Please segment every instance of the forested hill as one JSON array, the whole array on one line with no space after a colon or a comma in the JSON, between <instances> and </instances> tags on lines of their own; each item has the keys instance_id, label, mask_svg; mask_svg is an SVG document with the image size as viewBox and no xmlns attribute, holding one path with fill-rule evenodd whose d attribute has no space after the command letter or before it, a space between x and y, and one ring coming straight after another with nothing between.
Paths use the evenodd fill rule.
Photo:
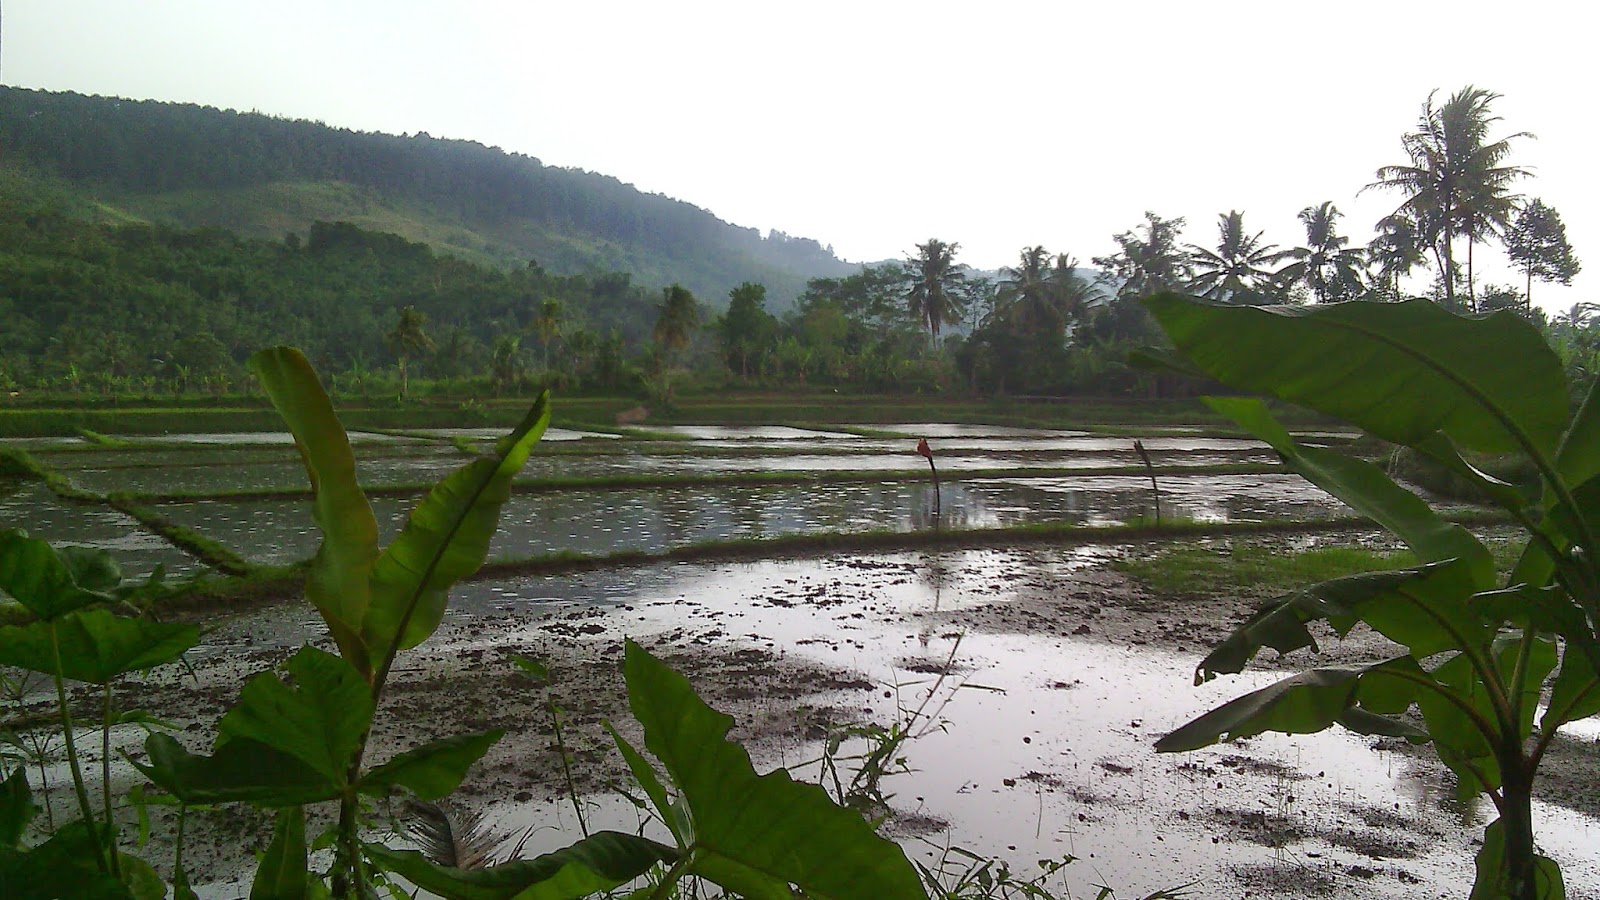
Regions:
<instances>
[{"instance_id":1,"label":"forested hill","mask_svg":"<svg viewBox=\"0 0 1600 900\"><path fill-rule=\"evenodd\" d=\"M310 122L184 104L130 100L0 87L0 165L29 167L86 191L103 214L185 226L220 226L247 236L280 239L288 230L304 234L313 221L349 221L369 229L392 232L477 261L520 267L532 259L552 274L628 271L640 285L682 284L713 305L722 303L731 287L745 281L760 281L780 306L799 294L810 277L843 275L855 270L815 240L735 226L690 203L639 190L607 175L543 165L539 160L466 141L357 132Z\"/></svg>"}]
</instances>

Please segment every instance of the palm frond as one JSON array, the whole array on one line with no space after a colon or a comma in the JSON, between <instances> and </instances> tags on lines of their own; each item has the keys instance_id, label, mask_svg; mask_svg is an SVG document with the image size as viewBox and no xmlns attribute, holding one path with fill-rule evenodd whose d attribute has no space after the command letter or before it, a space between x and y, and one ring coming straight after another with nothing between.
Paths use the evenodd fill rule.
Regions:
<instances>
[{"instance_id":1,"label":"palm frond","mask_svg":"<svg viewBox=\"0 0 1600 900\"><path fill-rule=\"evenodd\" d=\"M430 802L413 798L407 801L402 825L405 835L414 840L425 857L437 865L464 870L481 869L518 855L532 828L522 833L516 845L507 852L506 847L516 832L497 830L490 826L482 809L461 812Z\"/></svg>"}]
</instances>

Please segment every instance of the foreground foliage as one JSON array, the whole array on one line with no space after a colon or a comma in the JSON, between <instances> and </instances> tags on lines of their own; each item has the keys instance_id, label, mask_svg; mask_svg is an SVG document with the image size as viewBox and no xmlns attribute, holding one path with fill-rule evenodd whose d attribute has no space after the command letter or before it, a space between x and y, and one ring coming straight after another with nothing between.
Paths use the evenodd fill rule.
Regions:
<instances>
[{"instance_id":1,"label":"foreground foliage","mask_svg":"<svg viewBox=\"0 0 1600 900\"><path fill-rule=\"evenodd\" d=\"M751 898L790 897L793 886L814 897L925 897L919 876L897 845L877 835L858 813L833 804L819 786L794 783L784 770L757 776L744 749L726 739L733 720L706 707L682 677L629 641L625 668L631 706L666 779L615 731L618 746L675 843L668 845L637 834L598 832L544 857L467 870L438 865L417 851L396 850L368 838L371 801L399 792L422 802L444 798L503 733L494 730L433 740L372 766L364 759L375 714L397 655L426 641L444 616L450 585L481 567L512 480L549 421L545 397L495 449L451 474L417 505L401 535L380 551L375 517L357 480L351 447L314 372L299 351L278 347L253 356L251 366L288 424L314 487L313 516L324 538L309 571L306 594L328 628L338 654L305 645L276 672L258 673L219 722L212 752L195 753L158 728L145 740L146 761L133 764L181 809L239 802L274 811L277 822L251 888L252 898L366 897L398 877L447 898L590 896L648 876L650 896L669 896L681 879L699 878ZM0 663L52 677L80 818L55 829L36 847L21 846L37 808L23 768L14 769L0 785L0 892L9 897L165 897L166 887L146 862L121 852L113 812L108 733L115 724L145 721L134 714L112 715L111 684L118 676L174 661L199 640L196 628L116 615L102 607L132 593L105 552L57 549L14 531L0 533L0 588L36 616L33 623L0 631ZM66 680L104 686L101 809L95 810L76 750ZM325 841L308 840L305 807L337 803L339 823ZM183 862L181 824L172 887L177 898L194 897ZM334 859L326 873L311 870L311 848L331 845Z\"/></svg>"},{"instance_id":2,"label":"foreground foliage","mask_svg":"<svg viewBox=\"0 0 1600 900\"><path fill-rule=\"evenodd\" d=\"M1306 625L1325 621L1342 636L1362 622L1396 644L1395 653L1367 664L1314 669L1227 703L1162 738L1158 750L1182 751L1269 731L1306 734L1340 724L1358 732L1428 742L1454 774L1463 797L1486 796L1499 816L1485 831L1473 899L1553 900L1565 896L1558 865L1536 852L1530 792L1546 749L1562 724L1600 712L1600 571L1594 558L1600 519L1600 403L1591 384L1574 412L1562 364L1531 324L1508 312L1461 318L1423 300L1394 304L1347 303L1313 308L1238 308L1168 294L1146 302L1177 350L1159 359L1170 367L1337 416L1383 439L1412 448L1467 481L1524 527L1530 542L1505 579L1498 579L1490 551L1464 527L1447 522L1373 463L1295 441L1258 399L1217 397L1209 403L1276 449L1289 467L1403 539L1420 564L1398 571L1351 575L1292 592L1267 603L1199 664L1196 682L1238 672L1264 647L1286 653L1317 645ZM1494 478L1463 459L1470 452L1517 456L1537 476L1521 483Z\"/></svg>"}]
</instances>

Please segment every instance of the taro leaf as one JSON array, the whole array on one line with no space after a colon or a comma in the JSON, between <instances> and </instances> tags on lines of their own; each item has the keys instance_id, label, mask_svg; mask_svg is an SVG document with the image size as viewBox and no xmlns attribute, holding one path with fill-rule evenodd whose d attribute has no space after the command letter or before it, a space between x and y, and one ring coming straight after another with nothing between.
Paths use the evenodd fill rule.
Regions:
<instances>
[{"instance_id":1,"label":"taro leaf","mask_svg":"<svg viewBox=\"0 0 1600 900\"><path fill-rule=\"evenodd\" d=\"M56 552L69 573L74 584L80 589L102 594L111 594L123 584L121 571L110 553L104 549L67 545L56 548Z\"/></svg>"},{"instance_id":2,"label":"taro leaf","mask_svg":"<svg viewBox=\"0 0 1600 900\"><path fill-rule=\"evenodd\" d=\"M166 884L146 860L120 851L117 855L122 882L135 900L166 900Z\"/></svg>"},{"instance_id":3,"label":"taro leaf","mask_svg":"<svg viewBox=\"0 0 1600 900\"><path fill-rule=\"evenodd\" d=\"M1222 741L1252 736L1269 731L1296 734L1314 733L1325 729L1336 722L1358 699L1357 689L1361 681L1386 670L1411 673L1420 671L1416 661L1409 655L1370 664L1321 668L1301 673L1235 699L1199 717L1161 738L1154 747L1159 752L1182 752L1198 749Z\"/></svg>"},{"instance_id":4,"label":"taro leaf","mask_svg":"<svg viewBox=\"0 0 1600 900\"><path fill-rule=\"evenodd\" d=\"M421 643L437 628L445 610L447 589L455 582L474 573L482 565L497 525L500 508L510 495L511 484L550 421L548 391L539 397L520 424L497 444L493 454L470 462L443 480L418 504L400 535L386 548L373 566L371 603L362 634L375 662L381 664L398 640L398 649L408 649Z\"/></svg>"},{"instance_id":5,"label":"taro leaf","mask_svg":"<svg viewBox=\"0 0 1600 900\"><path fill-rule=\"evenodd\" d=\"M685 835L680 827L666 791L652 765L607 721L606 726L636 781L640 784L663 823L681 845L685 842Z\"/></svg>"},{"instance_id":6,"label":"taro leaf","mask_svg":"<svg viewBox=\"0 0 1600 900\"><path fill-rule=\"evenodd\" d=\"M333 783L344 784L351 763L375 712L368 686L359 673L342 658L307 645L287 661L285 667L296 683L291 689L272 672L264 672L251 679L242 690L239 702L223 717L218 726L218 749L238 738L252 739L298 758Z\"/></svg>"},{"instance_id":7,"label":"taro leaf","mask_svg":"<svg viewBox=\"0 0 1600 900\"><path fill-rule=\"evenodd\" d=\"M1463 583L1462 567L1452 562L1404 570L1357 574L1319 583L1267 601L1197 666L1195 684L1201 684L1220 674L1238 674L1264 646L1285 654L1301 648L1318 646L1304 623L1326 619L1342 637L1358 620L1372 615L1375 627L1391 639L1411 647L1417 657L1449 648L1448 636L1435 627L1428 614L1417 607ZM1403 597L1402 590L1416 599Z\"/></svg>"},{"instance_id":8,"label":"taro leaf","mask_svg":"<svg viewBox=\"0 0 1600 900\"><path fill-rule=\"evenodd\" d=\"M25 771L20 766L0 784L0 851L15 849L19 845L22 835L28 824L40 810L33 802Z\"/></svg>"},{"instance_id":9,"label":"taro leaf","mask_svg":"<svg viewBox=\"0 0 1600 900\"><path fill-rule=\"evenodd\" d=\"M1442 430L1458 447L1492 453L1526 451L1519 440L1552 457L1568 421L1569 405L1563 367L1537 328L1508 310L1485 317L1460 317L1425 299L1392 304L1342 303L1295 307L1248 307L1227 305L1165 293L1143 301L1183 357L1223 384L1267 394L1341 418L1391 442L1413 446Z\"/></svg>"},{"instance_id":10,"label":"taro leaf","mask_svg":"<svg viewBox=\"0 0 1600 900\"><path fill-rule=\"evenodd\" d=\"M900 847L878 835L857 812L834 805L819 785L794 783L783 769L758 777L744 748L726 738L734 719L711 709L698 698L687 680L630 640L627 644L624 667L631 710L644 727L646 747L664 764L689 811L696 860L691 870L709 877L724 876L723 886L739 893L758 894L770 883L798 885L806 895L819 898L880 898L925 897L919 878Z\"/></svg>"},{"instance_id":11,"label":"taro leaf","mask_svg":"<svg viewBox=\"0 0 1600 900\"><path fill-rule=\"evenodd\" d=\"M1478 590L1494 585L1493 556L1465 527L1441 519L1424 500L1393 482L1377 465L1329 449L1299 445L1271 415L1261 401L1251 398L1207 398L1206 403L1276 449L1288 466L1319 487L1399 536L1424 563L1458 558L1469 564Z\"/></svg>"},{"instance_id":12,"label":"taro leaf","mask_svg":"<svg viewBox=\"0 0 1600 900\"><path fill-rule=\"evenodd\" d=\"M308 857L305 836L305 818L303 808L296 806L279 809L272 838L259 865L252 883L249 900L305 900L309 881Z\"/></svg>"},{"instance_id":13,"label":"taro leaf","mask_svg":"<svg viewBox=\"0 0 1600 900\"><path fill-rule=\"evenodd\" d=\"M573 900L615 888L643 875L659 863L672 863L679 857L676 850L643 837L603 830L560 850L528 860L520 860L480 869L464 870L438 866L416 851L397 851L378 844L364 844L366 855L387 871L398 874L427 891L456 900Z\"/></svg>"},{"instance_id":14,"label":"taro leaf","mask_svg":"<svg viewBox=\"0 0 1600 900\"><path fill-rule=\"evenodd\" d=\"M1475 858L1476 876L1469 900L1502 900L1509 897L1521 897L1522 893L1506 883L1504 822L1497 819L1486 827L1482 846ZM1534 896L1540 900L1562 900L1566 897L1563 880L1558 864L1544 856L1534 856L1536 887Z\"/></svg>"},{"instance_id":15,"label":"taro leaf","mask_svg":"<svg viewBox=\"0 0 1600 900\"><path fill-rule=\"evenodd\" d=\"M10 900L132 900L134 896L126 885L99 869L100 848L110 843L110 829L101 825L99 841L82 820L68 823L57 831L49 840L28 852L0 851L0 896Z\"/></svg>"},{"instance_id":16,"label":"taro leaf","mask_svg":"<svg viewBox=\"0 0 1600 900\"><path fill-rule=\"evenodd\" d=\"M176 660L198 642L199 632L195 626L116 616L103 608L65 616L54 621L37 621L27 625L0 628L0 663L49 674L55 671L56 657L49 631L55 630L60 646L61 675L71 680L104 684L125 673L147 669Z\"/></svg>"},{"instance_id":17,"label":"taro leaf","mask_svg":"<svg viewBox=\"0 0 1600 900\"><path fill-rule=\"evenodd\" d=\"M454 791L464 777L468 768L478 761L504 734L503 729L445 738L399 754L385 763L370 770L359 782L358 787L364 793L381 796L395 785L406 787L423 800L437 800Z\"/></svg>"},{"instance_id":18,"label":"taro leaf","mask_svg":"<svg viewBox=\"0 0 1600 900\"><path fill-rule=\"evenodd\" d=\"M147 778L185 803L195 805L235 802L247 802L270 807L294 806L335 799L341 794L339 785L294 756L257 741L246 738L235 738L220 746L212 756L192 755L168 734L153 734L146 739L145 748L150 758L149 764L133 763Z\"/></svg>"},{"instance_id":19,"label":"taro leaf","mask_svg":"<svg viewBox=\"0 0 1600 900\"><path fill-rule=\"evenodd\" d=\"M108 591L120 581L120 575L105 551L59 551L44 541L28 538L23 530L0 530L0 590L20 603L40 619L49 620L94 603L109 602L115 599Z\"/></svg>"},{"instance_id":20,"label":"taro leaf","mask_svg":"<svg viewBox=\"0 0 1600 900\"><path fill-rule=\"evenodd\" d=\"M247 366L256 375L294 437L314 493L313 518L324 535L307 579L307 597L323 616L344 657L364 668L368 656L359 638L370 600L370 574L378 555L378 529L370 504L357 481L355 461L347 436L314 370L299 350L281 346L261 350L251 357Z\"/></svg>"}]
</instances>

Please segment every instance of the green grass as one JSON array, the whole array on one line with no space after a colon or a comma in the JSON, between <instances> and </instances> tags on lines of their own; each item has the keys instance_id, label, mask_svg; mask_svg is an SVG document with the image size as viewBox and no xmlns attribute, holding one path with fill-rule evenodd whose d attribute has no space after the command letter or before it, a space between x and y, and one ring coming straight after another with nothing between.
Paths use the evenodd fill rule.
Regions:
<instances>
[{"instance_id":1,"label":"green grass","mask_svg":"<svg viewBox=\"0 0 1600 900\"><path fill-rule=\"evenodd\" d=\"M1356 547L1331 547L1292 552L1280 548L1247 544L1224 547L1175 547L1154 555L1115 560L1111 565L1163 595L1206 594L1235 591L1245 586L1251 590L1278 593L1342 576L1403 568L1417 563L1410 551L1380 551Z\"/></svg>"}]
</instances>

